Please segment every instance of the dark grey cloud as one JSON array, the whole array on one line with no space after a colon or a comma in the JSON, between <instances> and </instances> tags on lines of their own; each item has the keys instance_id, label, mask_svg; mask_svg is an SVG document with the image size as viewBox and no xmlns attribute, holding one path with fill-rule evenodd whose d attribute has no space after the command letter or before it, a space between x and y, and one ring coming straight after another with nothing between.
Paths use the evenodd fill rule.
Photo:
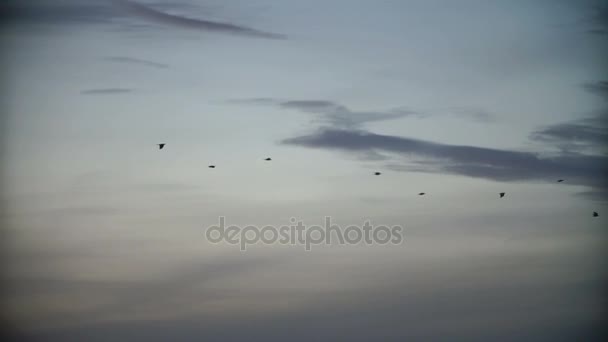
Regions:
<instances>
[{"instance_id":1,"label":"dark grey cloud","mask_svg":"<svg viewBox=\"0 0 608 342\"><path fill-rule=\"evenodd\" d=\"M392 167L397 170L454 174L500 181L544 181L553 182L558 178L567 178L569 183L606 189L605 176L608 172L608 157L578 154L570 154L547 158L543 158L538 153L505 150L461 145L451 145L403 137L377 134L360 130L348 130L322 129L315 133L284 140L283 144L314 148L344 151L354 153L363 153L376 152L396 154L408 163Z\"/></svg>"},{"instance_id":2,"label":"dark grey cloud","mask_svg":"<svg viewBox=\"0 0 608 342\"><path fill-rule=\"evenodd\" d=\"M112 62L128 64L142 65L145 66L164 69L170 67L166 64L160 63L152 61L136 58L120 56L109 56L111 57L106 57L105 60Z\"/></svg>"},{"instance_id":3,"label":"dark grey cloud","mask_svg":"<svg viewBox=\"0 0 608 342\"><path fill-rule=\"evenodd\" d=\"M342 129L351 129L358 128L369 122L373 122L391 120L407 117L425 117L425 114L403 108L395 108L386 110L364 111L356 111L351 109L346 106L330 101L324 100L281 100L269 98L252 98L254 99L235 100L229 102L240 104L259 104L280 106L280 108L296 110L305 113L314 115L314 122L320 125L325 126Z\"/></svg>"},{"instance_id":4,"label":"dark grey cloud","mask_svg":"<svg viewBox=\"0 0 608 342\"><path fill-rule=\"evenodd\" d=\"M608 35L608 7L604 2L603 4L599 4L593 7L593 15L590 17L589 22L591 28L587 30L590 33L600 35Z\"/></svg>"},{"instance_id":5,"label":"dark grey cloud","mask_svg":"<svg viewBox=\"0 0 608 342\"><path fill-rule=\"evenodd\" d=\"M23 22L36 23L52 23L56 24L87 23L110 23L113 18L121 14L105 0L91 0L87 1L71 0L8 0L0 4L0 19L6 23L19 23Z\"/></svg>"},{"instance_id":6,"label":"dark grey cloud","mask_svg":"<svg viewBox=\"0 0 608 342\"><path fill-rule=\"evenodd\" d=\"M547 126L537 131L533 132L529 137L533 140L548 143L557 147L564 152L586 152L597 148L604 149L608 140L608 114L601 111L596 116L579 120Z\"/></svg>"},{"instance_id":7,"label":"dark grey cloud","mask_svg":"<svg viewBox=\"0 0 608 342\"><path fill-rule=\"evenodd\" d=\"M131 1L125 0L112 0L112 3L132 14L145 19L169 25L185 28L194 29L211 32L225 33L239 35L262 38L275 39L285 39L286 36L278 34L260 31L255 29L228 23L219 22L200 19L189 18L181 16L165 13L145 5Z\"/></svg>"},{"instance_id":8,"label":"dark grey cloud","mask_svg":"<svg viewBox=\"0 0 608 342\"><path fill-rule=\"evenodd\" d=\"M170 14L162 11L179 9L185 12L192 12L194 8L201 7L184 4L165 2L155 3L154 7L127 0L9 0L0 3L0 23L17 23L67 25L72 24L103 24L115 26L143 29L150 28L133 22L132 18L140 18L147 21L180 27L212 32L225 33L253 37L273 39L285 39L284 35L266 32L234 24L186 17Z\"/></svg>"},{"instance_id":9,"label":"dark grey cloud","mask_svg":"<svg viewBox=\"0 0 608 342\"><path fill-rule=\"evenodd\" d=\"M85 90L81 91L81 94L86 95L104 95L121 94L133 92L133 89L127 88L101 88L99 89L93 89Z\"/></svg>"},{"instance_id":10,"label":"dark grey cloud","mask_svg":"<svg viewBox=\"0 0 608 342\"><path fill-rule=\"evenodd\" d=\"M584 84L583 87L586 90L590 92L603 97L607 100L608 100L608 81L599 81L595 82L592 82Z\"/></svg>"},{"instance_id":11,"label":"dark grey cloud","mask_svg":"<svg viewBox=\"0 0 608 342\"><path fill-rule=\"evenodd\" d=\"M557 147L566 153L575 152L595 152L606 153L606 147L608 143L608 105L597 111L587 118L546 126L534 132L529 136L533 140L548 143ZM603 100L608 100L608 81L598 81L584 84L583 89L588 92L600 96Z\"/></svg>"}]
</instances>

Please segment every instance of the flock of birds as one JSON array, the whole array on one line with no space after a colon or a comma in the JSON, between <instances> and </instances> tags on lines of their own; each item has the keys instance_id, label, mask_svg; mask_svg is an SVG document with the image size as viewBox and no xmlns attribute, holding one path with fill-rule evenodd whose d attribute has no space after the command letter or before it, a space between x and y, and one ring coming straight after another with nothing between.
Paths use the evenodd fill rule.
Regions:
<instances>
[{"instance_id":1,"label":"flock of birds","mask_svg":"<svg viewBox=\"0 0 608 342\"><path fill-rule=\"evenodd\" d=\"M160 150L162 150L166 144L167 143L161 143L157 144ZM499 198L503 198L506 194L505 192L500 192L499 194ZM375 171L374 174L375 176L379 176L383 173ZM593 217L598 217L599 215L598 213L594 211L593 213ZM273 160L269 157L268 157L263 160L267 161L271 161ZM425 192L421 192L417 195L422 196L426 194ZM213 169L217 166L213 165L209 165L208 167ZM560 183L565 181L562 179L558 179L557 182Z\"/></svg>"}]
</instances>

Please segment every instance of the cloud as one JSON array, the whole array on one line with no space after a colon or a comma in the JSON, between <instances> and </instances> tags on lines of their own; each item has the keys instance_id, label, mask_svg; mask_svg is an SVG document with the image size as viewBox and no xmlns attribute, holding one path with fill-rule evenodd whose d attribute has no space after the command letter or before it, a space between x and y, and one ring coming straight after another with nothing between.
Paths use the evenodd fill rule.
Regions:
<instances>
[{"instance_id":1,"label":"cloud","mask_svg":"<svg viewBox=\"0 0 608 342\"><path fill-rule=\"evenodd\" d=\"M313 134L286 139L282 144L313 148L328 149L360 154L374 152L397 154L405 164L393 166L394 170L445 173L502 181L544 181L553 182L558 178L568 179L568 183L602 188L606 188L605 177L608 172L608 157L577 154L571 154L548 158L542 158L538 153L504 150L471 146L444 144L398 136L382 135L360 130L348 130L322 129ZM417 162L411 158L423 159Z\"/></svg>"},{"instance_id":2,"label":"cloud","mask_svg":"<svg viewBox=\"0 0 608 342\"><path fill-rule=\"evenodd\" d=\"M132 1L124 0L113 0L113 3L119 6L130 13L145 19L169 25L180 27L200 30L204 31L225 33L246 36L271 39L285 39L286 36L278 34L260 31L258 30L229 23L218 22L201 19L196 19L183 17L162 12L152 8Z\"/></svg>"},{"instance_id":3,"label":"cloud","mask_svg":"<svg viewBox=\"0 0 608 342\"><path fill-rule=\"evenodd\" d=\"M449 110L459 117L463 117L472 119L474 121L484 123L492 123L496 121L495 116L489 112L483 109L474 107L453 107Z\"/></svg>"},{"instance_id":4,"label":"cloud","mask_svg":"<svg viewBox=\"0 0 608 342\"><path fill-rule=\"evenodd\" d=\"M587 32L592 34L603 35L608 35L608 6L601 4L603 5L598 5L594 7L594 13L592 17L588 21L592 27Z\"/></svg>"},{"instance_id":5,"label":"cloud","mask_svg":"<svg viewBox=\"0 0 608 342\"><path fill-rule=\"evenodd\" d=\"M106 57L105 60L118 63L131 64L140 65L157 68L166 68L170 67L166 64L151 61L147 60L129 57L116 56L112 56L110 57Z\"/></svg>"},{"instance_id":6,"label":"cloud","mask_svg":"<svg viewBox=\"0 0 608 342\"><path fill-rule=\"evenodd\" d=\"M133 92L133 89L125 88L102 88L100 89L95 89L85 90L81 91L81 94L86 95L102 95L121 94Z\"/></svg>"},{"instance_id":7,"label":"cloud","mask_svg":"<svg viewBox=\"0 0 608 342\"><path fill-rule=\"evenodd\" d=\"M407 117L423 117L427 115L403 108L397 108L385 110L363 111L356 111L334 102L325 100L280 100L269 98L252 98L254 99L236 100L229 101L232 103L245 104L255 104L274 105L281 108L295 110L314 115L316 122L322 126L327 126L342 129L351 129L358 128L369 122L373 122L391 120Z\"/></svg>"},{"instance_id":8,"label":"cloud","mask_svg":"<svg viewBox=\"0 0 608 342\"><path fill-rule=\"evenodd\" d=\"M0 24L17 23L65 25L74 24L101 24L134 28L130 18L137 17L151 21L179 27L195 29L211 32L216 32L271 39L285 39L287 36L262 31L229 23L218 22L201 19L188 18L163 12L149 6L126 0L63 0L59 1L21 0L10 0L0 3ZM193 5L164 3L155 5L159 8L168 9L174 9L178 8L184 11L192 11ZM141 29L147 26L136 26Z\"/></svg>"},{"instance_id":9,"label":"cloud","mask_svg":"<svg viewBox=\"0 0 608 342\"><path fill-rule=\"evenodd\" d=\"M0 4L0 19L3 22L22 22L63 24L78 23L110 23L112 19L118 15L111 5L110 7L108 2L103 0L97 0L81 1L73 0L51 1L17 0L10 0Z\"/></svg>"},{"instance_id":10,"label":"cloud","mask_svg":"<svg viewBox=\"0 0 608 342\"><path fill-rule=\"evenodd\" d=\"M608 81L598 81L596 82L583 84L583 88L587 91L603 97L607 100L608 100Z\"/></svg>"},{"instance_id":11,"label":"cloud","mask_svg":"<svg viewBox=\"0 0 608 342\"><path fill-rule=\"evenodd\" d=\"M541 142L549 143L558 147L564 152L587 152L599 148L603 148L608 140L608 116L604 112L599 112L596 116L579 120L547 126L532 133L529 137L533 140Z\"/></svg>"},{"instance_id":12,"label":"cloud","mask_svg":"<svg viewBox=\"0 0 608 342\"><path fill-rule=\"evenodd\" d=\"M464 118L483 123L492 123L496 121L494 115L483 109L475 107L451 107L442 109L440 113L432 113L412 110L405 107L400 107L383 110L357 111L335 102L326 100L291 100L268 98L260 97L262 98L240 99L230 100L229 102L235 104L272 105L285 109L297 110L304 113L313 114L317 123L322 126L326 126L341 129L354 129L362 127L365 123L392 120L408 117L425 118L432 116L453 115L459 118Z\"/></svg>"},{"instance_id":13,"label":"cloud","mask_svg":"<svg viewBox=\"0 0 608 342\"><path fill-rule=\"evenodd\" d=\"M564 152L597 152L598 148L600 153L606 153L605 148L608 141L608 106L605 106L589 117L582 119L547 126L532 133L529 137L533 140L552 144L558 147ZM608 81L597 81L583 84L583 89L588 92L599 96L605 100L608 100Z\"/></svg>"}]
</instances>

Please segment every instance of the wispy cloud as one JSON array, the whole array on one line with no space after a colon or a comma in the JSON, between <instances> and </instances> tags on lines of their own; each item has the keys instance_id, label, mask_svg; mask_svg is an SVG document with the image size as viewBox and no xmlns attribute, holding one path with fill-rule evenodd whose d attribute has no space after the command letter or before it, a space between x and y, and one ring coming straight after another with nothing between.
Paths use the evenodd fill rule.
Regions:
<instances>
[{"instance_id":1,"label":"wispy cloud","mask_svg":"<svg viewBox=\"0 0 608 342\"><path fill-rule=\"evenodd\" d=\"M315 99L304 100L264 98L241 99L229 100L229 102L235 104L272 105L285 109L295 110L314 115L316 123L322 126L344 129L360 128L367 123L372 122L392 120L408 117L419 118L439 117L449 115L481 123L492 123L496 121L495 116L489 112L483 109L471 106L467 107L462 106L443 108L432 112L412 110L406 107L400 107L381 110L365 110L367 111L354 110L344 105L332 101Z\"/></svg>"},{"instance_id":2,"label":"wispy cloud","mask_svg":"<svg viewBox=\"0 0 608 342\"><path fill-rule=\"evenodd\" d=\"M488 111L480 108L467 106L467 107L460 106L458 107L452 107L448 110L452 113L459 117L468 118L474 121L484 123L492 123L496 121L496 119L494 115Z\"/></svg>"},{"instance_id":3,"label":"wispy cloud","mask_svg":"<svg viewBox=\"0 0 608 342\"><path fill-rule=\"evenodd\" d=\"M403 108L396 108L385 110L359 111L353 110L343 105L331 101L323 100L281 100L269 98L253 98L255 99L235 100L231 101L232 103L249 104L262 104L279 106L281 108L294 110L313 115L316 121L319 125L342 129L351 129L358 128L369 122L373 122L391 120L407 117L423 117L427 115Z\"/></svg>"},{"instance_id":4,"label":"wispy cloud","mask_svg":"<svg viewBox=\"0 0 608 342\"><path fill-rule=\"evenodd\" d=\"M72 25L99 24L131 28L147 29L148 26L137 25L133 23L133 18L139 18L153 22L185 28L195 29L205 31L271 39L286 39L284 35L266 32L230 23L212 21L185 17L164 12L158 9L168 10L177 9L184 11L190 11L201 6L165 2L154 4L154 8L137 2L126 0L72 0L50 1L28 0L11 0L3 2L0 6L0 23L16 23L64 25Z\"/></svg>"},{"instance_id":5,"label":"wispy cloud","mask_svg":"<svg viewBox=\"0 0 608 342\"><path fill-rule=\"evenodd\" d=\"M132 14L140 17L146 19L169 25L186 28L212 32L226 33L231 34L270 39L285 39L286 36L278 34L266 32L246 27L233 24L199 19L189 18L162 12L152 8L132 1L124 0L112 0L112 2Z\"/></svg>"},{"instance_id":6,"label":"wispy cloud","mask_svg":"<svg viewBox=\"0 0 608 342\"><path fill-rule=\"evenodd\" d=\"M105 95L120 94L129 93L133 92L133 89L127 88L102 88L98 89L93 89L85 90L81 91L81 94L86 95Z\"/></svg>"},{"instance_id":7,"label":"wispy cloud","mask_svg":"<svg viewBox=\"0 0 608 342\"><path fill-rule=\"evenodd\" d=\"M80 1L76 0L48 1L28 0L11 0L3 2L0 6L0 17L1 21L14 22L49 23L57 24L86 23L109 23L117 14L107 1L99 0Z\"/></svg>"},{"instance_id":8,"label":"wispy cloud","mask_svg":"<svg viewBox=\"0 0 608 342\"><path fill-rule=\"evenodd\" d=\"M529 137L533 140L548 143L553 145L565 152L591 152L595 149L602 149L608 140L608 118L607 113L599 112L596 116L579 120L547 126L537 131L533 132Z\"/></svg>"},{"instance_id":9,"label":"wispy cloud","mask_svg":"<svg viewBox=\"0 0 608 342\"><path fill-rule=\"evenodd\" d=\"M596 152L605 153L606 144L608 141L608 103L604 107L596 111L593 115L586 118L547 126L539 130L532 133L530 137L533 140L553 144L565 152ZM608 81L598 81L584 84L582 86L584 90L599 96L605 100L608 100Z\"/></svg>"},{"instance_id":10,"label":"wispy cloud","mask_svg":"<svg viewBox=\"0 0 608 342\"><path fill-rule=\"evenodd\" d=\"M601 4L603 5L598 5L594 7L594 12L593 16L589 19L589 23L592 27L587 31L590 33L600 35L608 35L608 6Z\"/></svg>"},{"instance_id":11,"label":"wispy cloud","mask_svg":"<svg viewBox=\"0 0 608 342\"><path fill-rule=\"evenodd\" d=\"M109 56L111 57L106 57L105 60L112 62L128 64L142 65L145 66L157 68L162 68L164 69L170 67L166 64L160 63L152 61L136 58L119 56Z\"/></svg>"},{"instance_id":12,"label":"wispy cloud","mask_svg":"<svg viewBox=\"0 0 608 342\"><path fill-rule=\"evenodd\" d=\"M592 82L584 84L583 87L586 90L590 92L601 96L608 100L608 81L598 81L596 82Z\"/></svg>"}]
</instances>

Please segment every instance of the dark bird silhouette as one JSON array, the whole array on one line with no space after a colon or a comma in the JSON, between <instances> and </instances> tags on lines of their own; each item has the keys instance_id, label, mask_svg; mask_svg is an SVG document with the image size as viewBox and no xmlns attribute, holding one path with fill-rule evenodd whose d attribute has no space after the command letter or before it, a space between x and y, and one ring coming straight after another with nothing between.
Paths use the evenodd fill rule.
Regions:
<instances>
[{"instance_id":1,"label":"dark bird silhouette","mask_svg":"<svg viewBox=\"0 0 608 342\"><path fill-rule=\"evenodd\" d=\"M159 147L159 149L163 149L163 148L165 145L165 143L161 143L157 144Z\"/></svg>"},{"instance_id":2,"label":"dark bird silhouette","mask_svg":"<svg viewBox=\"0 0 608 342\"><path fill-rule=\"evenodd\" d=\"M381 175L381 172L376 172L373 174L377 176Z\"/></svg>"},{"instance_id":3,"label":"dark bird silhouette","mask_svg":"<svg viewBox=\"0 0 608 342\"><path fill-rule=\"evenodd\" d=\"M560 183L564 181L563 179L556 180L558 181L556 182Z\"/></svg>"},{"instance_id":4,"label":"dark bird silhouette","mask_svg":"<svg viewBox=\"0 0 608 342\"><path fill-rule=\"evenodd\" d=\"M501 192L500 194L499 192L500 198L503 198L505 196L505 192Z\"/></svg>"},{"instance_id":5,"label":"dark bird silhouette","mask_svg":"<svg viewBox=\"0 0 608 342\"><path fill-rule=\"evenodd\" d=\"M596 212L593 212L593 217L597 217L600 215Z\"/></svg>"},{"instance_id":6,"label":"dark bird silhouette","mask_svg":"<svg viewBox=\"0 0 608 342\"><path fill-rule=\"evenodd\" d=\"M417 195L420 195L421 196L426 194L423 192L421 192Z\"/></svg>"},{"instance_id":7,"label":"dark bird silhouette","mask_svg":"<svg viewBox=\"0 0 608 342\"><path fill-rule=\"evenodd\" d=\"M213 165L209 165L208 167L213 169L214 168L217 166Z\"/></svg>"},{"instance_id":8,"label":"dark bird silhouette","mask_svg":"<svg viewBox=\"0 0 608 342\"><path fill-rule=\"evenodd\" d=\"M273 160L269 157L263 160L267 161L269 161Z\"/></svg>"}]
</instances>

